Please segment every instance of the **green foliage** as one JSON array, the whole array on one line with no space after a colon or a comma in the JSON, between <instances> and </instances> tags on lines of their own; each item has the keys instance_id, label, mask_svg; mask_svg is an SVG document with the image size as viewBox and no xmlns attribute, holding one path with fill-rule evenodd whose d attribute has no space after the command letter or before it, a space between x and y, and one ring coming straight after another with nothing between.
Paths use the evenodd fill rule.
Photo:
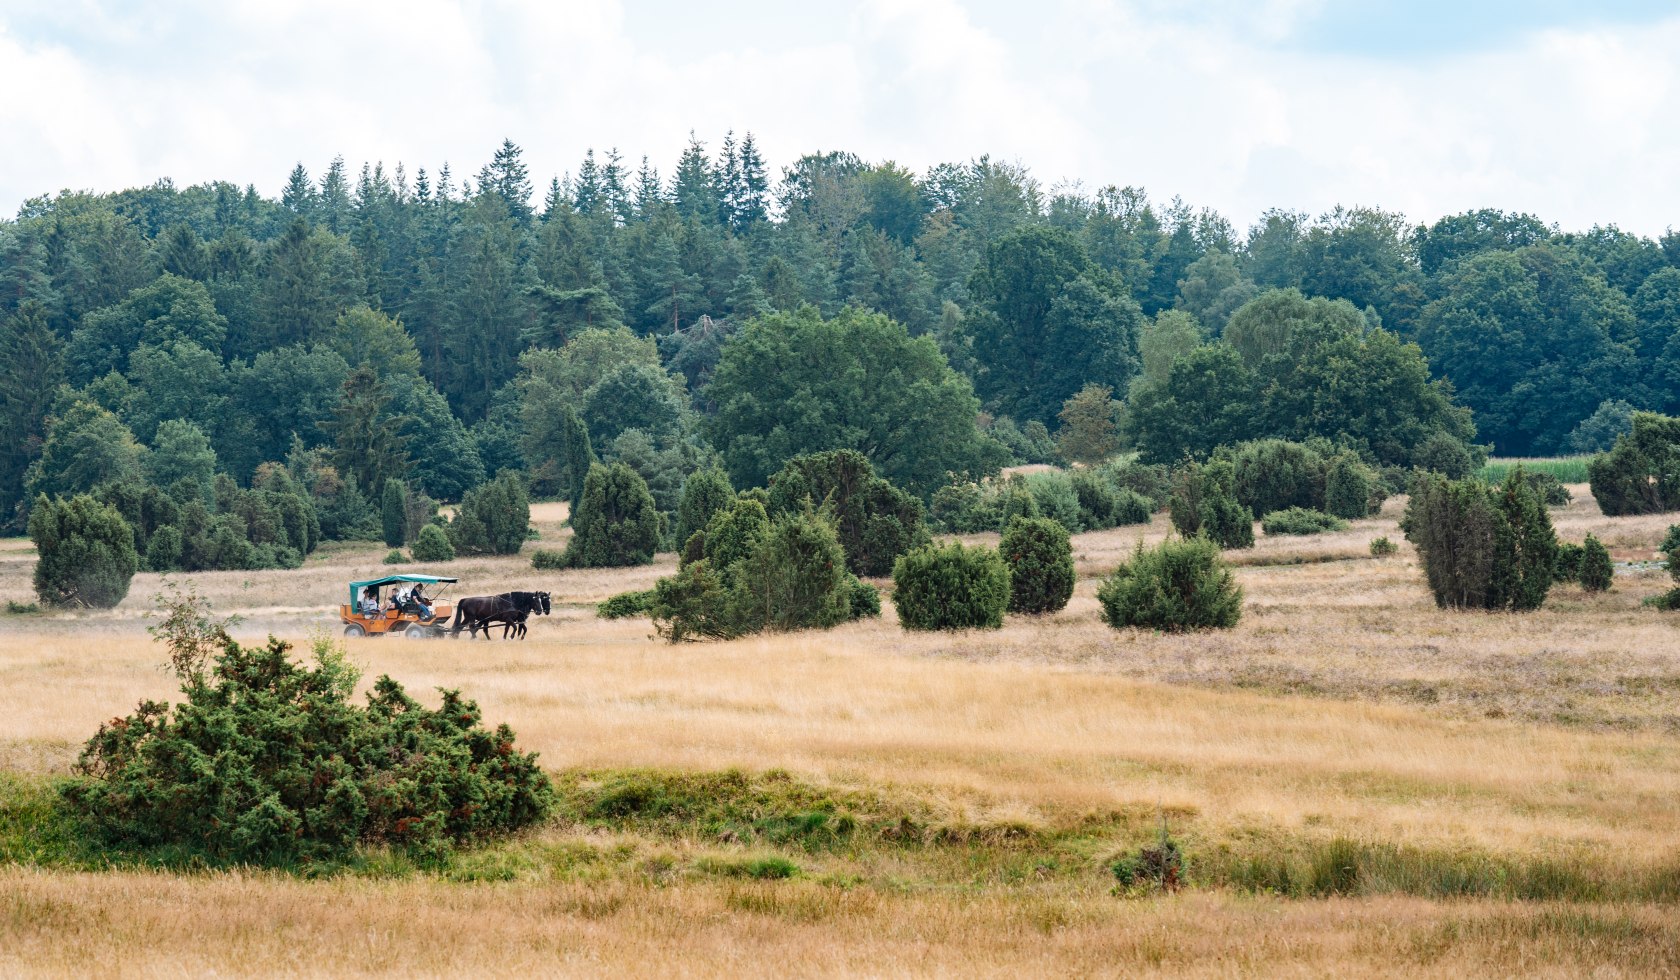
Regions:
<instances>
[{"instance_id":1,"label":"green foliage","mask_svg":"<svg viewBox=\"0 0 1680 980\"><path fill-rule=\"evenodd\" d=\"M848 592L849 618L853 620L868 618L880 618L882 609L880 592L876 587L851 576L847 584Z\"/></svg>"},{"instance_id":2,"label":"green foliage","mask_svg":"<svg viewBox=\"0 0 1680 980\"><path fill-rule=\"evenodd\" d=\"M1159 464L1143 464L1134 459L1108 463L1095 471L1118 490L1129 490L1147 500L1151 513L1165 505L1171 495L1174 475L1168 466ZM1144 521L1130 521L1121 523L1141 523Z\"/></svg>"},{"instance_id":3,"label":"green foliage","mask_svg":"<svg viewBox=\"0 0 1680 980\"><path fill-rule=\"evenodd\" d=\"M770 522L765 506L759 499L743 496L728 508L715 514L707 528L703 544L703 557L710 561L714 569L727 569L747 556L755 547L757 539L768 530Z\"/></svg>"},{"instance_id":4,"label":"green foliage","mask_svg":"<svg viewBox=\"0 0 1680 980\"><path fill-rule=\"evenodd\" d=\"M830 627L851 619L849 601L853 578L846 572L846 557L833 523L808 511L778 515L756 539L748 554L729 568L733 578L728 615L739 633L776 632Z\"/></svg>"},{"instance_id":5,"label":"green foliage","mask_svg":"<svg viewBox=\"0 0 1680 980\"><path fill-rule=\"evenodd\" d=\"M47 419L47 434L38 458L30 466L25 477L25 490L30 495L69 496L94 490L108 483L141 481L146 450L136 441L132 432L112 413L91 402L78 400Z\"/></svg>"},{"instance_id":6,"label":"green foliage","mask_svg":"<svg viewBox=\"0 0 1680 980\"><path fill-rule=\"evenodd\" d=\"M927 541L920 501L877 476L865 455L848 449L794 457L769 481L769 512L773 515L795 513L809 506L829 510L834 517L848 568L858 576L881 576L887 574L897 556Z\"/></svg>"},{"instance_id":7,"label":"green foliage","mask_svg":"<svg viewBox=\"0 0 1680 980\"><path fill-rule=\"evenodd\" d=\"M1069 475L1063 471L1034 472L1025 477L1025 485L1035 504L1036 515L1058 521L1065 528L1083 530L1079 495ZM1001 526L1006 529L1010 522L1018 516L1036 516L1011 513Z\"/></svg>"},{"instance_id":8,"label":"green foliage","mask_svg":"<svg viewBox=\"0 0 1680 980\"><path fill-rule=\"evenodd\" d=\"M1589 533L1584 542L1580 559L1578 578L1583 589L1589 592L1599 592L1608 590L1612 585L1613 569L1611 559L1607 550L1599 539Z\"/></svg>"},{"instance_id":9,"label":"green foliage","mask_svg":"<svg viewBox=\"0 0 1680 980\"><path fill-rule=\"evenodd\" d=\"M904 554L893 566L894 602L901 624L908 630L952 630L1001 627L1010 596L1010 574L1008 564L996 550L983 546L965 547L958 541L943 546L930 544Z\"/></svg>"},{"instance_id":10,"label":"green foliage","mask_svg":"<svg viewBox=\"0 0 1680 980\"><path fill-rule=\"evenodd\" d=\"M1075 570L1068 530L1057 521L1047 518L1017 518L1012 520L1003 534L998 549L1009 569L1010 593L1008 608L1010 612L1035 614L1061 611L1072 597L1075 581Z\"/></svg>"},{"instance_id":11,"label":"green foliage","mask_svg":"<svg viewBox=\"0 0 1680 980\"><path fill-rule=\"evenodd\" d=\"M539 570L559 570L567 567L566 552L552 549L536 549L532 555L532 567Z\"/></svg>"},{"instance_id":12,"label":"green foliage","mask_svg":"<svg viewBox=\"0 0 1680 980\"><path fill-rule=\"evenodd\" d=\"M117 510L84 494L69 499L38 497L29 517L29 533L38 554L33 577L34 589L43 604L59 607L113 608L124 599L139 563L132 531Z\"/></svg>"},{"instance_id":13,"label":"green foliage","mask_svg":"<svg viewBox=\"0 0 1680 980\"><path fill-rule=\"evenodd\" d=\"M661 538L661 522L651 494L641 476L622 462L608 466L596 465L590 468L581 502L571 522L575 532L566 552L566 562L573 567L614 567L650 564Z\"/></svg>"},{"instance_id":14,"label":"green foliage","mask_svg":"<svg viewBox=\"0 0 1680 980\"><path fill-rule=\"evenodd\" d=\"M1043 423L1037 420L1030 420L1024 425L1017 425L1012 419L1002 417L994 419L984 432L1005 447L1013 457L1016 464L1052 464L1058 460L1060 453L1056 443Z\"/></svg>"},{"instance_id":15,"label":"green foliage","mask_svg":"<svg viewBox=\"0 0 1680 980\"><path fill-rule=\"evenodd\" d=\"M693 534L704 530L717 513L729 507L735 501L735 494L726 474L714 466L691 473L684 479L676 516L675 540L686 543Z\"/></svg>"},{"instance_id":16,"label":"green foliage","mask_svg":"<svg viewBox=\"0 0 1680 980\"><path fill-rule=\"evenodd\" d=\"M406 511L407 485L402 481L394 478L387 480L381 495L381 522L384 543L394 548L398 548L408 542Z\"/></svg>"},{"instance_id":17,"label":"green foliage","mask_svg":"<svg viewBox=\"0 0 1680 980\"><path fill-rule=\"evenodd\" d=\"M811 306L756 319L728 340L706 395L718 406L708 428L736 485L763 485L791 458L803 454L850 448L864 455L882 478L919 495L933 492L952 472L976 477L995 472L1006 454L1002 447L975 428L979 405L966 378L954 373L932 337L911 338L903 325L886 317L849 307L827 321Z\"/></svg>"},{"instance_id":18,"label":"green foliage","mask_svg":"<svg viewBox=\"0 0 1680 980\"><path fill-rule=\"evenodd\" d=\"M448 538L458 554L517 554L525 541L530 523L529 500L525 484L517 475L503 474L487 483L467 492L448 527Z\"/></svg>"},{"instance_id":19,"label":"green foliage","mask_svg":"<svg viewBox=\"0 0 1680 980\"><path fill-rule=\"evenodd\" d=\"M1308 446L1279 439L1264 439L1239 444L1216 454L1219 458L1229 458L1234 468L1233 490L1238 501L1257 515L1292 508L1321 508L1325 499L1328 464L1323 455Z\"/></svg>"},{"instance_id":20,"label":"green foliage","mask_svg":"<svg viewBox=\"0 0 1680 980\"><path fill-rule=\"evenodd\" d=\"M1348 453L1340 453L1329 461L1325 474L1323 510L1338 517L1353 520L1365 518L1372 512L1371 502L1377 476L1356 457Z\"/></svg>"},{"instance_id":21,"label":"green foliage","mask_svg":"<svg viewBox=\"0 0 1680 980\"><path fill-rule=\"evenodd\" d=\"M1554 582L1579 582L1584 554L1583 546L1560 541L1554 566Z\"/></svg>"},{"instance_id":22,"label":"green foliage","mask_svg":"<svg viewBox=\"0 0 1680 980\"><path fill-rule=\"evenodd\" d=\"M1520 466L1496 489L1476 480L1451 481L1437 474L1420 474L1414 484L1402 528L1419 553L1432 594L1442 608L1510 609L1516 612L1538 608L1549 590L1557 564L1557 540L1542 500L1523 476Z\"/></svg>"},{"instance_id":23,"label":"green foliage","mask_svg":"<svg viewBox=\"0 0 1680 980\"><path fill-rule=\"evenodd\" d=\"M1170 507L1172 524L1185 537L1204 536L1222 548L1249 548L1254 546L1252 510L1238 502L1234 488L1236 478L1234 465L1224 460L1218 460L1205 465L1188 461L1175 475Z\"/></svg>"},{"instance_id":24,"label":"green foliage","mask_svg":"<svg viewBox=\"0 0 1680 980\"><path fill-rule=\"evenodd\" d=\"M1632 429L1618 440L1610 451L1593 457L1587 467L1592 494L1606 517L1680 511L1680 419L1646 412L1635 412L1632 417Z\"/></svg>"},{"instance_id":25,"label":"green foliage","mask_svg":"<svg viewBox=\"0 0 1680 980\"><path fill-rule=\"evenodd\" d=\"M1370 552L1373 557L1379 558L1392 556L1398 552L1398 546L1384 535L1370 541Z\"/></svg>"},{"instance_id":26,"label":"green foliage","mask_svg":"<svg viewBox=\"0 0 1680 980\"><path fill-rule=\"evenodd\" d=\"M1057 436L1057 449L1062 458L1071 462L1094 464L1102 462L1116 454L1121 449L1120 434L1122 415L1122 404L1112 398L1113 390L1109 386L1090 382L1066 400L1058 416L1061 424Z\"/></svg>"},{"instance_id":27,"label":"green foliage","mask_svg":"<svg viewBox=\"0 0 1680 980\"><path fill-rule=\"evenodd\" d=\"M1337 516L1306 508L1292 507L1287 509L1269 513L1262 518L1262 530L1269 535L1311 535L1344 530L1349 526L1345 520Z\"/></svg>"},{"instance_id":28,"label":"green foliage","mask_svg":"<svg viewBox=\"0 0 1680 980\"><path fill-rule=\"evenodd\" d=\"M405 564L408 560L403 551L399 548L394 548L389 551L382 560L382 564L389 565L396 565Z\"/></svg>"},{"instance_id":29,"label":"green foliage","mask_svg":"<svg viewBox=\"0 0 1680 980\"><path fill-rule=\"evenodd\" d=\"M1542 473L1557 479L1562 484L1575 484L1589 482L1589 470L1590 456L1567 456L1512 459L1494 459L1485 463L1476 470L1476 476L1491 485L1502 483L1514 467L1521 466L1526 473Z\"/></svg>"},{"instance_id":30,"label":"green foliage","mask_svg":"<svg viewBox=\"0 0 1680 980\"><path fill-rule=\"evenodd\" d=\"M205 498L211 493L217 468L217 457L209 439L196 424L182 419L170 419L158 425L151 450L145 457L143 466L148 481L155 486L169 490L178 499L193 497Z\"/></svg>"},{"instance_id":31,"label":"green foliage","mask_svg":"<svg viewBox=\"0 0 1680 980\"><path fill-rule=\"evenodd\" d=\"M1234 627L1241 617L1243 593L1222 558L1218 545L1206 538L1170 539L1147 551L1140 541L1131 561L1123 564L1100 586L1098 593L1106 623L1117 629L1133 627L1174 632Z\"/></svg>"},{"instance_id":32,"label":"green foliage","mask_svg":"<svg viewBox=\"0 0 1680 980\"><path fill-rule=\"evenodd\" d=\"M437 525L428 523L421 528L410 550L414 561L425 563L449 562L455 558L456 552L445 531Z\"/></svg>"},{"instance_id":33,"label":"green foliage","mask_svg":"<svg viewBox=\"0 0 1680 980\"><path fill-rule=\"evenodd\" d=\"M1443 432L1434 432L1418 444L1413 453L1411 461L1413 466L1424 471L1439 473L1449 479L1458 480L1468 477L1476 467L1476 462L1470 448L1461 441Z\"/></svg>"},{"instance_id":34,"label":"green foliage","mask_svg":"<svg viewBox=\"0 0 1680 980\"><path fill-rule=\"evenodd\" d=\"M1586 418L1575 427L1564 441L1564 447L1571 452L1583 454L1594 454L1610 450L1617 440L1632 431L1632 417L1636 409L1631 403L1620 399L1606 399Z\"/></svg>"},{"instance_id":35,"label":"green foliage","mask_svg":"<svg viewBox=\"0 0 1680 980\"><path fill-rule=\"evenodd\" d=\"M616 619L627 618L649 614L653 608L657 597L656 589L621 593L610 597L597 605L596 613L599 618L608 619Z\"/></svg>"},{"instance_id":36,"label":"green foliage","mask_svg":"<svg viewBox=\"0 0 1680 980\"><path fill-rule=\"evenodd\" d=\"M721 573L715 570L707 558L684 565L676 575L658 580L650 610L657 634L674 643L711 639L731 639L741 635L732 615L729 583Z\"/></svg>"},{"instance_id":37,"label":"green foliage","mask_svg":"<svg viewBox=\"0 0 1680 980\"><path fill-rule=\"evenodd\" d=\"M447 689L435 712L412 699L388 676L377 680L364 709L349 701L358 677L340 649L320 640L313 669L290 660L288 643L271 638L266 646L245 649L218 630L220 643L207 671L183 670L184 701L174 707L147 700L128 718L103 725L81 752L74 778L61 789L66 803L105 846L119 849L179 846L215 862L270 865L346 860L359 846L390 846L423 858L440 859L455 847L487 841L541 821L553 805L552 787L532 754L518 752L508 726L486 729L476 704Z\"/></svg>"}]
</instances>

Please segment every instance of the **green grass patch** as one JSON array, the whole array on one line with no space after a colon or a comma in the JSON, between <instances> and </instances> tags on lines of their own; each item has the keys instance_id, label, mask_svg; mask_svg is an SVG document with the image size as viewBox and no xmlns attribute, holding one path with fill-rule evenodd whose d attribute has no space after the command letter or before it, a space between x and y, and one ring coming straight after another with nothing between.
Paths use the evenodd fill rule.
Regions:
<instances>
[{"instance_id":1,"label":"green grass patch","mask_svg":"<svg viewBox=\"0 0 1680 980\"><path fill-rule=\"evenodd\" d=\"M1547 473L1567 484L1588 483L1587 467L1592 455L1522 458L1491 458L1475 475L1486 483L1495 484L1503 482L1513 468L1520 464L1526 471Z\"/></svg>"}]
</instances>

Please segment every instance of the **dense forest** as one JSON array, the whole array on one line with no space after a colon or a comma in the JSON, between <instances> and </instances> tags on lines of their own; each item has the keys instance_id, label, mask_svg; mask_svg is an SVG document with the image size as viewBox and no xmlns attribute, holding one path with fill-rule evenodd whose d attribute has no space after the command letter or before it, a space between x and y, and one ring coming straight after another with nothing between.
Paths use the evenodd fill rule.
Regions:
<instances>
[{"instance_id":1,"label":"dense forest","mask_svg":"<svg viewBox=\"0 0 1680 980\"><path fill-rule=\"evenodd\" d=\"M1479 210L1420 225L1376 208L1340 208L1316 218L1278 209L1242 232L1223 216L1129 188L1044 188L1022 167L985 158L917 173L839 152L806 155L773 179L752 138L727 137L713 151L693 138L670 174L595 152L540 192L511 140L475 176L333 161L318 178L297 165L277 200L230 183L38 197L0 227L0 518L17 529L38 494L66 496L123 481L195 486L207 513L250 506L239 495L308 489L328 534L364 531L388 480L452 501L504 470L524 474L537 494L565 495L581 458L625 462L643 475L662 511L673 512L685 476L717 461L739 487L758 485L796 453L849 447L923 499L954 478L980 478L1009 463L1085 458L1130 445L1148 462L1169 463L1247 438L1324 439L1388 468L1482 447L1512 455L1605 448L1635 409L1680 409L1680 233L1654 241L1607 227L1567 233L1532 216Z\"/></svg>"}]
</instances>

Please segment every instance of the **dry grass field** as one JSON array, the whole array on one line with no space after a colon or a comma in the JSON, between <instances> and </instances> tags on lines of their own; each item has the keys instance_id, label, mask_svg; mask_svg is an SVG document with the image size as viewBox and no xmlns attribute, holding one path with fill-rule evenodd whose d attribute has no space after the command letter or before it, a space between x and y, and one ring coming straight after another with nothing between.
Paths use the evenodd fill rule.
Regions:
<instances>
[{"instance_id":1,"label":"dry grass field","mask_svg":"<svg viewBox=\"0 0 1680 980\"><path fill-rule=\"evenodd\" d=\"M1164 522L1076 537L1080 586L1065 612L983 634L913 635L886 617L825 632L673 647L652 638L647 620L598 621L592 604L618 591L645 588L673 567L537 573L522 559L462 560L445 566L467 595L519 587L551 590L557 606L524 643L363 639L348 645L367 678L388 672L417 694L448 685L478 700L490 722L506 721L580 799L634 770L720 780L762 806L785 780L831 793L872 830L867 840L833 848L783 844L646 824L604 826L569 812L535 834L428 872L381 860L322 881L272 873L150 871L0 864L0 974L527 974L866 975L1139 974L1677 975L1680 966L1680 618L1639 607L1668 583L1661 569L1623 568L1607 595L1559 585L1541 611L1523 616L1442 613L1431 603L1391 502L1382 514L1335 535L1261 540L1234 558L1247 599L1243 623L1228 633L1179 637L1113 632L1098 620L1096 582L1138 544L1166 534ZM143 627L159 576L139 575L125 604L109 613L0 615L0 768L19 787L62 775L99 722L174 690ZM241 615L240 637L334 627L345 581L381 573L383 547L330 549L297 570L190 576L221 612ZM1163 819L1186 848L1194 887L1172 896L1116 894L1107 863L1152 838ZM1602 517L1581 486L1572 505L1552 514L1565 541L1596 533L1624 563L1650 560L1668 520ZM0 601L30 602L28 542L0 542ZM564 509L543 505L534 516L544 547L559 547ZM1299 887L1341 862L1359 867L1352 887ZM794 877L768 881L740 869L765 856L786 861ZM1380 534L1402 544L1398 556L1372 560L1367 544ZM911 845L883 831L896 821L915 830Z\"/></svg>"}]
</instances>

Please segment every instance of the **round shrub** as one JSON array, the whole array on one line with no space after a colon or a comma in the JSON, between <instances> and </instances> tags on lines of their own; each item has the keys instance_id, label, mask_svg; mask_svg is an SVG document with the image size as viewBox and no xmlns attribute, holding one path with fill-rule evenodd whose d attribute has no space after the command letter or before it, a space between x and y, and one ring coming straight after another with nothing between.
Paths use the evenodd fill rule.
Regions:
<instances>
[{"instance_id":1,"label":"round shrub","mask_svg":"<svg viewBox=\"0 0 1680 980\"><path fill-rule=\"evenodd\" d=\"M1115 628L1139 627L1175 632L1233 627L1240 620L1243 593L1221 556L1218 546L1205 538L1170 539L1147 551L1140 542L1131 561L1120 566L1101 586L1098 593L1106 623Z\"/></svg>"},{"instance_id":2,"label":"round shrub","mask_svg":"<svg viewBox=\"0 0 1680 980\"><path fill-rule=\"evenodd\" d=\"M1398 546L1384 535L1370 541L1370 552L1373 557L1387 557L1398 553Z\"/></svg>"},{"instance_id":3,"label":"round shrub","mask_svg":"<svg viewBox=\"0 0 1680 980\"><path fill-rule=\"evenodd\" d=\"M1560 541L1555 559L1553 577L1556 582L1579 582L1583 553L1583 546Z\"/></svg>"},{"instance_id":4,"label":"round shrub","mask_svg":"<svg viewBox=\"0 0 1680 980\"><path fill-rule=\"evenodd\" d=\"M617 594L598 604L596 608L597 617L605 619L619 619L648 614L655 600L655 590L629 592Z\"/></svg>"},{"instance_id":5,"label":"round shrub","mask_svg":"<svg viewBox=\"0 0 1680 980\"><path fill-rule=\"evenodd\" d=\"M1154 500L1149 497L1128 488L1119 488L1115 493L1114 526L1146 524L1151 520L1155 507Z\"/></svg>"},{"instance_id":6,"label":"round shrub","mask_svg":"<svg viewBox=\"0 0 1680 980\"><path fill-rule=\"evenodd\" d=\"M850 619L855 620L866 618L879 618L881 614L881 601L879 589L854 577L848 582L849 614Z\"/></svg>"},{"instance_id":7,"label":"round shrub","mask_svg":"<svg viewBox=\"0 0 1680 980\"><path fill-rule=\"evenodd\" d=\"M693 472L684 480L676 517L675 540L686 543L692 535L705 529L716 513L731 506L736 498L727 476L721 469L714 467Z\"/></svg>"},{"instance_id":8,"label":"round shrub","mask_svg":"<svg viewBox=\"0 0 1680 980\"><path fill-rule=\"evenodd\" d=\"M1091 470L1078 470L1069 476L1078 501L1080 527L1084 530L1104 529L1116 526L1119 502L1117 492L1114 487Z\"/></svg>"},{"instance_id":9,"label":"round shrub","mask_svg":"<svg viewBox=\"0 0 1680 980\"><path fill-rule=\"evenodd\" d=\"M1583 545L1579 568L1579 581L1584 590L1591 592L1599 592L1608 590L1612 584L1613 568L1609 552L1595 536L1588 534Z\"/></svg>"},{"instance_id":10,"label":"round shrub","mask_svg":"<svg viewBox=\"0 0 1680 980\"><path fill-rule=\"evenodd\" d=\"M1262 528L1267 535L1310 535L1345 530L1348 526L1346 521L1338 517L1318 511L1299 507L1294 507L1268 514L1262 520Z\"/></svg>"},{"instance_id":11,"label":"round shrub","mask_svg":"<svg viewBox=\"0 0 1680 980\"><path fill-rule=\"evenodd\" d=\"M1000 553L984 546L965 548L959 541L944 546L930 545L906 553L895 562L893 573L895 588L893 600L904 628L918 630L948 630L1001 627L1010 594L1010 572Z\"/></svg>"},{"instance_id":12,"label":"round shrub","mask_svg":"<svg viewBox=\"0 0 1680 980\"><path fill-rule=\"evenodd\" d=\"M1010 595L1008 609L1012 612L1033 614L1055 612L1065 608L1074 590L1075 572L1068 531L1058 522L1049 518L1015 518L1004 532L998 549L1010 570Z\"/></svg>"},{"instance_id":13,"label":"round shrub","mask_svg":"<svg viewBox=\"0 0 1680 980\"><path fill-rule=\"evenodd\" d=\"M382 563L386 565L396 565L405 563L407 559L401 549L391 549L383 558Z\"/></svg>"},{"instance_id":14,"label":"round shrub","mask_svg":"<svg viewBox=\"0 0 1680 980\"><path fill-rule=\"evenodd\" d=\"M855 580L846 570L846 556L833 523L810 511L777 516L763 533L755 537L751 552L732 568L733 582L729 616L742 634L764 630L775 632L831 627L849 619L850 582Z\"/></svg>"},{"instance_id":15,"label":"round shrub","mask_svg":"<svg viewBox=\"0 0 1680 980\"><path fill-rule=\"evenodd\" d=\"M1440 474L1451 480L1460 480L1469 477L1476 465L1475 459L1467 446L1460 440L1444 432L1435 432L1418 444L1413 452L1412 461L1416 468Z\"/></svg>"},{"instance_id":16,"label":"round shrub","mask_svg":"<svg viewBox=\"0 0 1680 980\"><path fill-rule=\"evenodd\" d=\"M1293 507L1316 507L1325 495L1326 462L1318 452L1305 445L1280 439L1263 439L1240 444L1222 453L1229 453L1234 475L1232 488L1238 501L1255 513L1265 514Z\"/></svg>"},{"instance_id":17,"label":"round shrub","mask_svg":"<svg viewBox=\"0 0 1680 980\"><path fill-rule=\"evenodd\" d=\"M417 562L447 562L455 559L455 551L443 529L433 524L426 524L421 529L411 549L413 559Z\"/></svg>"},{"instance_id":18,"label":"round shrub","mask_svg":"<svg viewBox=\"0 0 1680 980\"><path fill-rule=\"evenodd\" d=\"M28 521L28 530L39 554L33 577L35 591L44 604L61 607L113 608L124 599L139 564L132 531L117 510L86 495L78 495L68 500L39 496Z\"/></svg>"},{"instance_id":19,"label":"round shrub","mask_svg":"<svg viewBox=\"0 0 1680 980\"><path fill-rule=\"evenodd\" d=\"M1068 474L1057 472L1033 473L1025 482L1036 504L1039 516L1057 521L1065 528L1082 530L1080 498ZM1000 530L1006 529L1013 520L1013 516L1003 522Z\"/></svg>"}]
</instances>

